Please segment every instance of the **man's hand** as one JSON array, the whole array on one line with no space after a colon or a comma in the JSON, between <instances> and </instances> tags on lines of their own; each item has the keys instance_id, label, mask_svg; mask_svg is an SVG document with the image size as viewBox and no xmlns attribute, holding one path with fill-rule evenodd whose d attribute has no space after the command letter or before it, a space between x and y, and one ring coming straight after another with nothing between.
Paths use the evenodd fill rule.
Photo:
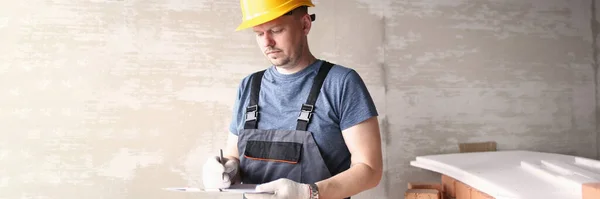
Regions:
<instances>
[{"instance_id":1,"label":"man's hand","mask_svg":"<svg viewBox=\"0 0 600 199\"><path fill-rule=\"evenodd\" d=\"M308 184L298 183L288 179L283 178L271 182L260 185L256 187L256 191L265 192L272 192L275 194L250 194L250 193L243 195L248 199L310 199L310 189Z\"/></svg>"},{"instance_id":2,"label":"man's hand","mask_svg":"<svg viewBox=\"0 0 600 199\"><path fill-rule=\"evenodd\" d=\"M239 169L239 164L236 160L224 158L224 163L220 162L220 157L216 156L215 157L209 158L206 162L203 167L203 182L205 189L211 189L228 188L235 180L235 178Z\"/></svg>"}]
</instances>

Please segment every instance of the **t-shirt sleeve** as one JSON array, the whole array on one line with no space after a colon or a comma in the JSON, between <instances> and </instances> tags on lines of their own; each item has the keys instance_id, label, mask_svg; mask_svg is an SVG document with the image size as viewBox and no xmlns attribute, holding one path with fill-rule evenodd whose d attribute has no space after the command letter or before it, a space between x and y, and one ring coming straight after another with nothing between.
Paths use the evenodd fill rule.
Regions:
<instances>
[{"instance_id":1,"label":"t-shirt sleeve","mask_svg":"<svg viewBox=\"0 0 600 199\"><path fill-rule=\"evenodd\" d=\"M245 85L247 80L247 78L246 78L241 81L237 90L235 101L233 106L232 113L231 122L229 127L229 131L235 135L238 136L240 124L242 122L243 116L242 111L245 110L243 106L244 106L244 101L242 101L242 97L244 92Z\"/></svg>"},{"instance_id":2,"label":"t-shirt sleeve","mask_svg":"<svg viewBox=\"0 0 600 199\"><path fill-rule=\"evenodd\" d=\"M377 110L370 94L364 82L358 73L354 70L350 70L346 75L342 84L342 90L339 108L340 118L340 128L343 130L358 124L374 116L378 116Z\"/></svg>"}]
</instances>

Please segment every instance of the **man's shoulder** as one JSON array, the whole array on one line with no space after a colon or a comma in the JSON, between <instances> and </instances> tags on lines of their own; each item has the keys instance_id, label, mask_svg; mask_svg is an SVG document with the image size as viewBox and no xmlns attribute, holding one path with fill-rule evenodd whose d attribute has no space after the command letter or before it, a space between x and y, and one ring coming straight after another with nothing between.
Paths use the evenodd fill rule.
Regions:
<instances>
[{"instance_id":1,"label":"man's shoulder","mask_svg":"<svg viewBox=\"0 0 600 199\"><path fill-rule=\"evenodd\" d=\"M262 70L258 70L245 75L239 82L239 85L237 85L241 88L245 88L250 82L253 75L257 73L266 71L266 69L260 69Z\"/></svg>"},{"instance_id":2,"label":"man's shoulder","mask_svg":"<svg viewBox=\"0 0 600 199\"><path fill-rule=\"evenodd\" d=\"M330 71L328 75L329 77L330 75L330 81L343 82L347 81L351 81L355 78L360 76L359 75L355 69L337 63L329 62L333 64L333 66Z\"/></svg>"},{"instance_id":3,"label":"man's shoulder","mask_svg":"<svg viewBox=\"0 0 600 199\"><path fill-rule=\"evenodd\" d=\"M338 64L340 63L328 62L331 63L333 65L330 71L330 73L339 74L346 74L354 70L354 69L348 67L344 65Z\"/></svg>"}]
</instances>

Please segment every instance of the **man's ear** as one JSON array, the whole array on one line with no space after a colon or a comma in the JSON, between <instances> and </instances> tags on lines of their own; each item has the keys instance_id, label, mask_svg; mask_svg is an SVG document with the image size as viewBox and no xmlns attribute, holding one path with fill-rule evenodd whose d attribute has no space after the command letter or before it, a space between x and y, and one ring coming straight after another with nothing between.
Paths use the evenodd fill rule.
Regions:
<instances>
[{"instance_id":1,"label":"man's ear","mask_svg":"<svg viewBox=\"0 0 600 199\"><path fill-rule=\"evenodd\" d=\"M302 25L304 34L307 35L310 31L312 25L312 21L310 16L309 14L305 14L302 19L301 22L302 20Z\"/></svg>"}]
</instances>

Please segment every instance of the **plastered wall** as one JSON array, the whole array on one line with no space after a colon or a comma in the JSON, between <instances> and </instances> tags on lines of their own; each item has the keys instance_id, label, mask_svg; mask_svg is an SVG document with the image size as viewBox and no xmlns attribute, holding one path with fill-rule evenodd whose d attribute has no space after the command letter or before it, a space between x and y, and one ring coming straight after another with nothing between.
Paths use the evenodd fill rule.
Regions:
<instances>
[{"instance_id":1,"label":"plastered wall","mask_svg":"<svg viewBox=\"0 0 600 199\"><path fill-rule=\"evenodd\" d=\"M593 66L595 77L595 83L596 87L595 91L596 105L596 115L595 113L596 121L597 143L597 158L600 158L600 82L598 78L600 77L599 69L600 61L599 63L600 57L600 40L598 40L600 35L600 6L596 0L592 1L592 6L589 7L593 9L592 14L594 15L591 22L592 35L594 39L593 43L595 48L593 53L595 58Z\"/></svg>"},{"instance_id":2,"label":"plastered wall","mask_svg":"<svg viewBox=\"0 0 600 199\"><path fill-rule=\"evenodd\" d=\"M241 17L238 0L167 0L145 1L118 0L74 1L61 0L47 1L0 1L0 199L159 198L237 198L241 197L171 193L159 189L172 186L200 186L201 166L207 157L215 155L225 143L236 87L243 76L269 66L258 48L251 31L233 32ZM319 57L357 70L367 83L379 111L385 154L385 176L378 187L353 198L401 198L408 181L438 180L438 174L410 167L409 162L419 155L458 152L457 143L495 140L500 150L518 149L560 153L596 158L599 152L598 105L598 10L591 0L467 0L447 1L419 0L410 1L368 0L329 1L314 0L317 19L309 36L312 51Z\"/></svg>"}]
</instances>

